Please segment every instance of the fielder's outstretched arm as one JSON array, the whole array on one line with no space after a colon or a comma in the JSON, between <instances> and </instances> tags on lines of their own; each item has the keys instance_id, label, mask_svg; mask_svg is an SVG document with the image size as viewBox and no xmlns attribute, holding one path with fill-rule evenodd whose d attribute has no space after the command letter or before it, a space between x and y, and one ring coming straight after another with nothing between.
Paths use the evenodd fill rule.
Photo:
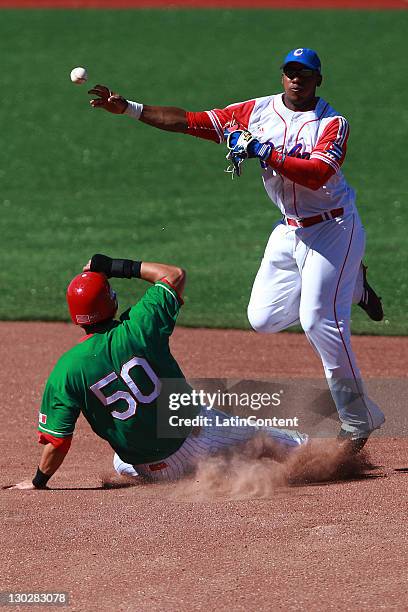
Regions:
<instances>
[{"instance_id":1,"label":"fielder's outstretched arm","mask_svg":"<svg viewBox=\"0 0 408 612\"><path fill-rule=\"evenodd\" d=\"M122 96L113 92L107 87L103 85L97 85L87 93L100 97L91 99L90 103L93 108L101 108L114 114L126 114L154 127L164 130L184 133L188 130L187 114L185 110L177 107L171 107L144 105L129 101Z\"/></svg>"},{"instance_id":2,"label":"fielder's outstretched arm","mask_svg":"<svg viewBox=\"0 0 408 612\"><path fill-rule=\"evenodd\" d=\"M188 129L187 114L185 110L177 107L162 107L158 106L144 105L140 117L140 121L163 130L185 133Z\"/></svg>"}]
</instances>

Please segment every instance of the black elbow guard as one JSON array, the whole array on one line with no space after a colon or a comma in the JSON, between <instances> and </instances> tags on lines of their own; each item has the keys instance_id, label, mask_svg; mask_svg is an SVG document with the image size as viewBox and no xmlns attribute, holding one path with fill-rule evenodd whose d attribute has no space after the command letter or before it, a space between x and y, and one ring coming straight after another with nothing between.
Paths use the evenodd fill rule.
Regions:
<instances>
[{"instance_id":1,"label":"black elbow guard","mask_svg":"<svg viewBox=\"0 0 408 612\"><path fill-rule=\"evenodd\" d=\"M113 277L118 278L140 278L141 265L142 261L135 261L127 259L113 259L105 255L97 254L92 257L91 261L90 270L92 271L104 273L109 278Z\"/></svg>"}]
</instances>

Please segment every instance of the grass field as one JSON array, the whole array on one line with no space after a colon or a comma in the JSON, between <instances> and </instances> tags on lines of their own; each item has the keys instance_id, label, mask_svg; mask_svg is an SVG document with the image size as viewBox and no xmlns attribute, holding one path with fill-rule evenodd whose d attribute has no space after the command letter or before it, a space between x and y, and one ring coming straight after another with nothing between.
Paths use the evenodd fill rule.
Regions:
<instances>
[{"instance_id":1,"label":"grass field","mask_svg":"<svg viewBox=\"0 0 408 612\"><path fill-rule=\"evenodd\" d=\"M286 50L301 45L319 49L326 79L320 93L350 120L352 130L344 172L358 194L359 210L368 233L367 256L371 280L385 300L386 321L375 325L361 313L353 310L353 329L361 333L406 334L407 289L406 204L408 181L404 160L407 121L405 79L401 74L408 25L406 12L169 10L159 11L88 11L0 11L2 123L0 223L2 236L0 281L2 288L0 319L66 319L64 293L66 284L94 251L118 256L174 262L186 267L190 274L185 307L180 321L185 325L246 327L246 306L252 281L272 225L280 215L264 194L256 164L248 164L243 178L232 182L224 172L224 148L185 136L155 131L145 125L90 109L85 86L75 88L67 77L72 66L87 65L91 83L104 82L127 97L153 104L175 105L196 111L280 91L279 65ZM124 307L145 288L140 283L116 282Z\"/></svg>"}]
</instances>

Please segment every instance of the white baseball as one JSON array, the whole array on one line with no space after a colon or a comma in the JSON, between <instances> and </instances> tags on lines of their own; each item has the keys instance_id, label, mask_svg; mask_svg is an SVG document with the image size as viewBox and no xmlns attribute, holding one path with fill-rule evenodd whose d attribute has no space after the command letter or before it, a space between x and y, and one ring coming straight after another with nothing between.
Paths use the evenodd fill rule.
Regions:
<instances>
[{"instance_id":1,"label":"white baseball","mask_svg":"<svg viewBox=\"0 0 408 612\"><path fill-rule=\"evenodd\" d=\"M72 70L70 74L70 78L72 82L79 85L84 83L86 82L88 78L88 74L86 69L82 67L77 67Z\"/></svg>"}]
</instances>

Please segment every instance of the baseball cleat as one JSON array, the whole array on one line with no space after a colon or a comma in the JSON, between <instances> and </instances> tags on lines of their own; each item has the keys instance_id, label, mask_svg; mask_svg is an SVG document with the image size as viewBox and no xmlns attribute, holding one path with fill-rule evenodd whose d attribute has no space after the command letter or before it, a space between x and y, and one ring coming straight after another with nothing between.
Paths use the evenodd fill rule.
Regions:
<instances>
[{"instance_id":1,"label":"baseball cleat","mask_svg":"<svg viewBox=\"0 0 408 612\"><path fill-rule=\"evenodd\" d=\"M381 299L374 290L369 284L367 280L367 267L362 263L363 273L363 294L362 298L358 304L367 314L373 321L381 321L384 317L383 307L382 306Z\"/></svg>"},{"instance_id":2,"label":"baseball cleat","mask_svg":"<svg viewBox=\"0 0 408 612\"><path fill-rule=\"evenodd\" d=\"M337 438L340 442L344 442L348 447L351 453L356 454L360 452L368 441L368 436L359 438L353 437L356 435L341 428Z\"/></svg>"}]
</instances>

